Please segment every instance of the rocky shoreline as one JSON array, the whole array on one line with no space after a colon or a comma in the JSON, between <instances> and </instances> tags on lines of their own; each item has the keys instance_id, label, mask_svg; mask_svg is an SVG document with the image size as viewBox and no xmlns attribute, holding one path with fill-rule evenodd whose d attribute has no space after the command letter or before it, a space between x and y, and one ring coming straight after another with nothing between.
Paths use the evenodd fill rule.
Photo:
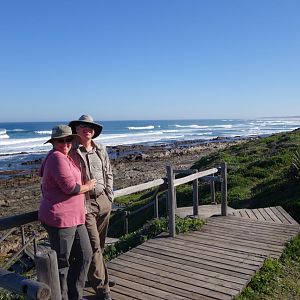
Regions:
<instances>
[{"instance_id":1,"label":"rocky shoreline","mask_svg":"<svg viewBox=\"0 0 300 300\"><path fill-rule=\"evenodd\" d=\"M114 188L115 190L138 184L144 183L159 178L165 177L167 165L171 165L178 169L188 169L198 160L204 155L224 148L230 145L245 142L245 139L235 139L228 141L220 140L216 140L212 142L201 143L194 141L179 143L174 143L173 145L147 146L138 145L113 147L109 150L115 153L115 157L111 159L111 162L114 175ZM40 179L37 174L40 161L35 161L36 168L30 171L9 171L1 172L0 175L9 175L10 178L0 179L0 185L1 189L0 196L0 217L10 216L35 210L38 208L40 197Z\"/></svg>"}]
</instances>

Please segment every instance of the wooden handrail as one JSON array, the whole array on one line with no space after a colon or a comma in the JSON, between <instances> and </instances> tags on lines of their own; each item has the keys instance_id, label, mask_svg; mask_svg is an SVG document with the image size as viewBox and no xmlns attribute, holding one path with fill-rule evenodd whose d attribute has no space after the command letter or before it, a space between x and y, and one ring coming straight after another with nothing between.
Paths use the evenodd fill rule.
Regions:
<instances>
[{"instance_id":1,"label":"wooden handrail","mask_svg":"<svg viewBox=\"0 0 300 300\"><path fill-rule=\"evenodd\" d=\"M122 196L128 195L134 193L135 193L148 189L161 185L164 183L164 179L159 179L155 180L141 184L132 186L118 190L114 191L114 194L115 198Z\"/></svg>"},{"instance_id":2,"label":"wooden handrail","mask_svg":"<svg viewBox=\"0 0 300 300\"><path fill-rule=\"evenodd\" d=\"M217 168L213 168L211 169L195 173L182 178L176 179L174 181L174 187L181 185L188 182L192 181L196 179L210 175L218 172L218 170Z\"/></svg>"},{"instance_id":3,"label":"wooden handrail","mask_svg":"<svg viewBox=\"0 0 300 300\"><path fill-rule=\"evenodd\" d=\"M13 228L16 227L22 226L22 225L33 222L38 220L38 212L37 210L31 212L8 217L0 218L0 231Z\"/></svg>"},{"instance_id":4,"label":"wooden handrail","mask_svg":"<svg viewBox=\"0 0 300 300\"><path fill-rule=\"evenodd\" d=\"M31 280L18 274L0 268L0 287L15 293L26 295L26 299L49 299L51 292L49 287L45 284L41 282Z\"/></svg>"}]
</instances>

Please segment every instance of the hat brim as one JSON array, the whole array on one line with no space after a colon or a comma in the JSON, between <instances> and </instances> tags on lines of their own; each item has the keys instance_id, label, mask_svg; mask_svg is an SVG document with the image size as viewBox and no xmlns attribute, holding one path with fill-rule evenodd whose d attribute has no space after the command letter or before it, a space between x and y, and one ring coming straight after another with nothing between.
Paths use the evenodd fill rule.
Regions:
<instances>
[{"instance_id":1,"label":"hat brim","mask_svg":"<svg viewBox=\"0 0 300 300\"><path fill-rule=\"evenodd\" d=\"M102 125L92 122L80 120L76 120L72 121L67 125L71 127L73 133L76 134L76 127L79 125L83 124L87 125L87 124L91 126L91 128L93 128L95 132L94 133L93 138L95 138L99 136L101 134L103 127Z\"/></svg>"},{"instance_id":2,"label":"hat brim","mask_svg":"<svg viewBox=\"0 0 300 300\"><path fill-rule=\"evenodd\" d=\"M73 139L78 138L80 140L81 140L79 135L77 134L64 134L66 135L62 135L59 137L52 138L46 141L44 144L48 143L52 143L54 141L58 139L60 139L68 137L72 137Z\"/></svg>"}]
</instances>

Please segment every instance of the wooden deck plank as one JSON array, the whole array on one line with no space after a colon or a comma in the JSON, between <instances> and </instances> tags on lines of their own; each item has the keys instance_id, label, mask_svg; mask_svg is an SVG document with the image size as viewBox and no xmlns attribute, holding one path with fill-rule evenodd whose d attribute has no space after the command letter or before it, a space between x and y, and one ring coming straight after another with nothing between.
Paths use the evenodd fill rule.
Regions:
<instances>
[{"instance_id":1,"label":"wooden deck plank","mask_svg":"<svg viewBox=\"0 0 300 300\"><path fill-rule=\"evenodd\" d=\"M285 240L283 236L279 237L272 236L265 234L260 233L262 232L245 232L241 229L237 230L231 230L229 231L225 229L220 227L212 228L212 226L204 226L203 230L202 231L206 233L214 234L223 234L224 236L233 237L244 239L246 239L250 241L256 241L269 243L275 245L282 245L282 241L284 241Z\"/></svg>"},{"instance_id":2,"label":"wooden deck plank","mask_svg":"<svg viewBox=\"0 0 300 300\"><path fill-rule=\"evenodd\" d=\"M220 297L220 293L230 295L235 295L238 290L228 287L218 285L215 281L214 283L207 281L204 276L194 276L190 273L181 271L180 275L179 273L173 272L172 268L169 268L165 266L163 268L159 266L159 264L152 263L151 265L145 264L139 264L141 262L124 259L118 260L114 264L114 266L117 265L125 271L130 274L140 276L144 276L148 278L149 274L153 274L154 276L158 273L168 283L169 278L176 286L182 283L187 284L191 284L195 287L198 287L201 292L203 292L203 288L207 288L216 293L214 296ZM159 282L163 283L162 281ZM110 267L110 265L107 266Z\"/></svg>"},{"instance_id":3,"label":"wooden deck plank","mask_svg":"<svg viewBox=\"0 0 300 300\"><path fill-rule=\"evenodd\" d=\"M192 256L187 256L182 253L179 253L175 251L171 251L163 250L160 248L150 247L147 245L135 250L141 250L145 253L149 252L157 254L159 253L163 253L167 260L174 258L182 259L186 263L188 263L193 266L200 266L205 269L208 268L213 268L214 270L218 270L222 273L229 274L243 278L243 275L249 276L253 275L256 271L249 267L237 265L230 264L227 260L226 263L217 262L213 260L209 260L205 258L198 257Z\"/></svg>"},{"instance_id":4,"label":"wooden deck plank","mask_svg":"<svg viewBox=\"0 0 300 300\"><path fill-rule=\"evenodd\" d=\"M207 223L216 221L221 224L229 224L227 223L234 224L238 224L242 226L249 227L253 227L264 230L269 230L285 233L290 232L293 234L298 231L300 226L298 225L294 225L271 223L266 222L257 220L257 221L251 219L247 219L249 221L245 222L244 221L245 219L233 216L229 216L223 217L219 216L221 217L214 217L209 219Z\"/></svg>"},{"instance_id":5,"label":"wooden deck plank","mask_svg":"<svg viewBox=\"0 0 300 300\"><path fill-rule=\"evenodd\" d=\"M200 244L205 245L211 245L220 249L227 250L235 251L239 253L256 255L257 256L265 258L268 257L269 253L268 251L254 249L247 247L244 245L240 246L238 245L234 245L231 243L225 242L221 240L212 240L208 238L204 237L200 238L202 239L196 238L198 239ZM195 241L195 237L190 236L186 236L182 239L185 239ZM178 237L179 239L182 237Z\"/></svg>"},{"instance_id":6,"label":"wooden deck plank","mask_svg":"<svg viewBox=\"0 0 300 300\"><path fill-rule=\"evenodd\" d=\"M252 209L253 214L255 215L258 220L262 221L266 221L266 220L262 214L260 213L258 209Z\"/></svg>"},{"instance_id":7,"label":"wooden deck plank","mask_svg":"<svg viewBox=\"0 0 300 300\"><path fill-rule=\"evenodd\" d=\"M284 232L276 230L278 229L266 228L260 228L260 230L257 229L260 227L250 226L253 224L246 225L242 225L238 227L234 224L230 224L230 222L226 222L226 230L230 231L231 232L239 232L250 235L253 235L268 236L272 239L276 238L274 237L276 236L281 239L285 240L288 233L290 232ZM212 231L215 228L219 228L224 230L224 225L221 220L220 222L209 222L209 227ZM290 234L293 236L297 230L296 230ZM252 230L255 229L257 230Z\"/></svg>"},{"instance_id":8,"label":"wooden deck plank","mask_svg":"<svg viewBox=\"0 0 300 300\"><path fill-rule=\"evenodd\" d=\"M159 290L152 286L144 284L146 280L143 280L141 277L139 281L138 278L122 272L123 273L114 270L113 266L110 272L115 276L118 281L118 288L115 287L111 288L112 292L116 292L120 291L123 295L128 291L126 295L130 296L130 294L136 298L141 300L146 299L144 300L167 299L184 299L184 298L171 293L167 292L163 290Z\"/></svg>"},{"instance_id":9,"label":"wooden deck plank","mask_svg":"<svg viewBox=\"0 0 300 300\"><path fill-rule=\"evenodd\" d=\"M283 208L279 206L275 206L277 207L270 207L270 210L273 211L276 216L285 224L298 225L298 224Z\"/></svg>"},{"instance_id":10,"label":"wooden deck plank","mask_svg":"<svg viewBox=\"0 0 300 300\"><path fill-rule=\"evenodd\" d=\"M207 223L201 230L178 235L174 238L162 236L148 241L119 256L108 263L109 273L116 279L117 285L111 289L113 299L118 300L138 299L143 300L172 299L189 299L202 300L232 299L242 291L256 271L260 268L267 257L280 257L285 243L300 231L300 227L281 207L269 208L249 210L240 210L229 216L220 216L207 218Z\"/></svg>"},{"instance_id":11,"label":"wooden deck plank","mask_svg":"<svg viewBox=\"0 0 300 300\"><path fill-rule=\"evenodd\" d=\"M122 259L134 261L138 261L141 265L147 265L151 266L154 262L155 266L159 265L159 268L165 268L169 269L171 268L173 272L181 274L189 273L193 278L205 278L208 282L215 283L219 285L235 289L239 289L241 285L245 285L245 279L240 279L240 278L227 275L219 274L203 269L199 272L199 268L188 266L178 263L154 257L147 255L142 255L138 253L133 253L129 251L123 255Z\"/></svg>"},{"instance_id":12,"label":"wooden deck plank","mask_svg":"<svg viewBox=\"0 0 300 300\"><path fill-rule=\"evenodd\" d=\"M110 272L118 281L123 286L131 289L134 296L142 291L143 291L145 297L142 298L143 294L139 299L155 299L159 297L163 299L167 299L166 292L169 296L169 299L176 299L177 296L180 299L194 299L196 300L201 299L210 300L219 298L212 297L210 293L206 295L204 293L208 291L203 289L204 295L193 291L194 289L190 290L191 286L177 283L173 280L164 280L158 276L152 276L148 275L146 280L145 275L141 272L141 276L136 276L123 272L124 268L120 271L119 269L115 270L115 265L114 267L110 266ZM224 295L224 297L219 299L231 299L231 296ZM111 289L116 291L118 287L117 285Z\"/></svg>"},{"instance_id":13,"label":"wooden deck plank","mask_svg":"<svg viewBox=\"0 0 300 300\"><path fill-rule=\"evenodd\" d=\"M224 249L220 249L216 247L204 246L200 244L196 243L192 241L187 242L182 240L169 238L167 241L163 241L162 243L165 243L171 246L174 244L174 247L178 245L181 246L181 245L190 247L190 251L191 251L199 253L204 252L202 253L208 254L212 256L219 257L223 257L224 253ZM233 251L227 250L226 249L226 253L228 257L230 254L231 259L237 262L238 262L246 260L252 261L250 262L255 265L260 265L261 263L264 259L260 257L254 256L247 254L238 253ZM151 240L151 242L155 242L155 240Z\"/></svg>"},{"instance_id":14,"label":"wooden deck plank","mask_svg":"<svg viewBox=\"0 0 300 300\"><path fill-rule=\"evenodd\" d=\"M299 225L285 210L280 206L279 206L272 207L272 210L275 209L281 213L286 219L288 224L296 225L300 226Z\"/></svg>"},{"instance_id":15,"label":"wooden deck plank","mask_svg":"<svg viewBox=\"0 0 300 300\"><path fill-rule=\"evenodd\" d=\"M184 245L174 242L167 240L160 241L154 240L151 243L163 245L167 247L187 251L188 249L188 253L195 253L198 257L200 254L202 258L206 258L211 260L218 261L228 260L228 252L223 251L217 252L199 251L199 248L195 248L191 245ZM230 256L230 262L234 263L249 264L257 267L261 265L262 260L259 262L256 260L253 261L251 258L244 257L246 258L241 258L234 256Z\"/></svg>"},{"instance_id":16,"label":"wooden deck plank","mask_svg":"<svg viewBox=\"0 0 300 300\"><path fill-rule=\"evenodd\" d=\"M247 209L246 211L248 215L249 219L258 220L256 216L252 211L251 209Z\"/></svg>"},{"instance_id":17,"label":"wooden deck plank","mask_svg":"<svg viewBox=\"0 0 300 300\"><path fill-rule=\"evenodd\" d=\"M284 224L291 224L285 217L285 216L281 214L281 213L278 209L269 207L270 208L266 208L270 214L276 216L277 221Z\"/></svg>"},{"instance_id":18,"label":"wooden deck plank","mask_svg":"<svg viewBox=\"0 0 300 300\"><path fill-rule=\"evenodd\" d=\"M182 258L187 257L186 259L195 261L196 262L201 262L213 266L221 268L225 268L231 270L246 274L253 274L253 271L257 270L256 269L256 267L252 265L242 264L236 264L228 259L217 259L212 257L194 254L194 253L168 247L168 246L149 244L147 242L147 245L137 246L147 251L158 251L162 252L163 251L165 255L174 254L178 255L176 256Z\"/></svg>"},{"instance_id":19,"label":"wooden deck plank","mask_svg":"<svg viewBox=\"0 0 300 300\"><path fill-rule=\"evenodd\" d=\"M282 224L290 224L285 222L286 221L285 218L281 218L277 216L277 213L275 213L268 207L264 208L263 208L268 215L272 218L274 222Z\"/></svg>"},{"instance_id":20,"label":"wooden deck plank","mask_svg":"<svg viewBox=\"0 0 300 300\"><path fill-rule=\"evenodd\" d=\"M262 243L260 242L250 241L246 239L240 239L242 238L235 239L234 237L224 236L225 235L219 236L215 236L217 235L201 232L192 232L191 235L199 236L199 238L205 237L213 240L220 241L225 241L231 243L235 245L243 245L248 247L252 247L258 249L269 251L280 252L282 251L284 246L283 245L279 246L270 244Z\"/></svg>"},{"instance_id":21,"label":"wooden deck plank","mask_svg":"<svg viewBox=\"0 0 300 300\"><path fill-rule=\"evenodd\" d=\"M134 249L130 252L138 253L142 255L151 255L151 257L159 258L164 259L168 262L173 262L180 263L180 264L203 270L214 272L217 274L225 275L228 276L232 276L232 278L238 278L242 280L248 280L249 278L249 274L244 274L236 271L225 269L227 268L221 268L213 266L200 262L196 262L192 259L186 259L179 257L175 254L170 254L166 257L167 256L158 251L149 251L149 253L146 251L142 249Z\"/></svg>"},{"instance_id":22,"label":"wooden deck plank","mask_svg":"<svg viewBox=\"0 0 300 300\"><path fill-rule=\"evenodd\" d=\"M276 222L276 219L273 219L271 215L270 217L270 214L268 214L265 208L259 208L257 209L261 214L264 218L265 218L266 222L272 222L270 223ZM283 223L279 221L281 220L279 220L278 224L279 223Z\"/></svg>"}]
</instances>

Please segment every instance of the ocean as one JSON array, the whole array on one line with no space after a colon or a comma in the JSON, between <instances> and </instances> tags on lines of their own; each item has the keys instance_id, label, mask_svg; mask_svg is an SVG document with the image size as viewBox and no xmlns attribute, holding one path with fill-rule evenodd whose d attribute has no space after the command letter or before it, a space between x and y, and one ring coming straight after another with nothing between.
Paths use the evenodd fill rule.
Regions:
<instances>
[{"instance_id":1,"label":"ocean","mask_svg":"<svg viewBox=\"0 0 300 300\"><path fill-rule=\"evenodd\" d=\"M140 144L148 145L169 144L179 141L196 140L208 141L220 137L227 138L240 137L263 136L286 131L291 131L300 127L300 117L292 117L288 118L272 118L250 119L210 119L188 120L140 120L128 121L99 121L103 126L102 134L95 140L109 146ZM59 124L67 124L67 122L12 122L10 123L0 123L0 171L9 170L18 170L23 168L24 162L31 161L44 157L51 148L51 144L43 144L50 138L52 126ZM26 168L31 168L28 164Z\"/></svg>"}]
</instances>

